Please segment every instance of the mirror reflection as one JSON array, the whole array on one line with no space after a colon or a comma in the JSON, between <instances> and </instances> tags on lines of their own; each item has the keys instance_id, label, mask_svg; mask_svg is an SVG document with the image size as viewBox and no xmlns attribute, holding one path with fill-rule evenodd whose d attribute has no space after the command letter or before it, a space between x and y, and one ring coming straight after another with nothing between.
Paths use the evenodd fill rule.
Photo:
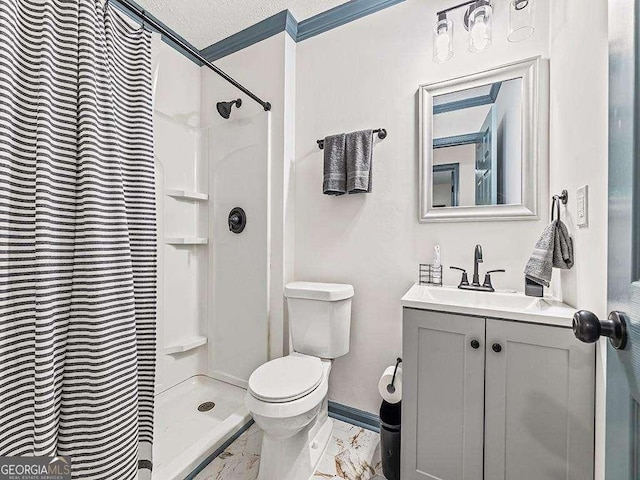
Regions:
<instances>
[{"instance_id":1,"label":"mirror reflection","mask_svg":"<svg viewBox=\"0 0 640 480\"><path fill-rule=\"evenodd\" d=\"M432 184L433 208L518 204L522 203L522 78L515 78L433 97L433 171Z\"/></svg>"}]
</instances>

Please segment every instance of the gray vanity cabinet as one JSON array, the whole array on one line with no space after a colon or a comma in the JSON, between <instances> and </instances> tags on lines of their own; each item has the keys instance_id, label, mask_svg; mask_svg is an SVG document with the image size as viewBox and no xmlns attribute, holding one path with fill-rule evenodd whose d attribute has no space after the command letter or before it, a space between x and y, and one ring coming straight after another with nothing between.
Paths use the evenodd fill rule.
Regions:
<instances>
[{"instance_id":1,"label":"gray vanity cabinet","mask_svg":"<svg viewBox=\"0 0 640 480\"><path fill-rule=\"evenodd\" d=\"M593 480L595 361L594 347L577 341L569 328L466 316L405 308L403 328L403 391L402 480Z\"/></svg>"},{"instance_id":2,"label":"gray vanity cabinet","mask_svg":"<svg viewBox=\"0 0 640 480\"><path fill-rule=\"evenodd\" d=\"M485 354L484 350L485 322L481 319L404 308L403 347L402 480L481 480L483 476L483 439ZM475 340L479 348L472 348L471 343Z\"/></svg>"},{"instance_id":3,"label":"gray vanity cabinet","mask_svg":"<svg viewBox=\"0 0 640 480\"><path fill-rule=\"evenodd\" d=\"M485 396L485 479L528 480L580 480L593 479L595 392L595 346L578 342L571 329L498 320L486 319L486 340L487 346ZM494 344L502 348L499 354L493 351Z\"/></svg>"}]
</instances>

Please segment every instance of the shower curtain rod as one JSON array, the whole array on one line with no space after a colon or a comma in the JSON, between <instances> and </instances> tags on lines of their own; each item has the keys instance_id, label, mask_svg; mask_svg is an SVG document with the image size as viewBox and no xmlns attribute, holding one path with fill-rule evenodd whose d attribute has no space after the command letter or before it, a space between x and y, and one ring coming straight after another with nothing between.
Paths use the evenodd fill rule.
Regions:
<instances>
[{"instance_id":1,"label":"shower curtain rod","mask_svg":"<svg viewBox=\"0 0 640 480\"><path fill-rule=\"evenodd\" d=\"M167 37L200 61L210 69L258 103L267 111L271 111L271 104L262 100L256 95L219 68L202 56L198 50L178 37L166 27L148 15L146 11L128 0L117 0L117 4L141 19L143 25L148 24L163 35Z\"/></svg>"}]
</instances>

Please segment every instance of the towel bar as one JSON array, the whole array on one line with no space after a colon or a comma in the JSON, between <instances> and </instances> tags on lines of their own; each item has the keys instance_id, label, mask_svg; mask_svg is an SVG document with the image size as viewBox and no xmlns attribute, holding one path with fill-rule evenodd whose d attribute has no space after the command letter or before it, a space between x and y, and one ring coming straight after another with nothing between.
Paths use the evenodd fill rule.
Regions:
<instances>
[{"instance_id":1,"label":"towel bar","mask_svg":"<svg viewBox=\"0 0 640 480\"><path fill-rule=\"evenodd\" d=\"M386 129L382 128L377 129L373 130L373 133L377 133L380 140L384 139L387 137L387 133ZM317 140L318 147L321 149L325 148L324 147L324 139L319 139L321 140Z\"/></svg>"}]
</instances>

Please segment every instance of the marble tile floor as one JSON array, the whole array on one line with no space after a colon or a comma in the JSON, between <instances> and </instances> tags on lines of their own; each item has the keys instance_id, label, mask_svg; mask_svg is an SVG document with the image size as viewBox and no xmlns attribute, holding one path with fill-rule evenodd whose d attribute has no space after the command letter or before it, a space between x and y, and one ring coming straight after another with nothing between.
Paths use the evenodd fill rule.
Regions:
<instances>
[{"instance_id":1,"label":"marble tile floor","mask_svg":"<svg viewBox=\"0 0 640 480\"><path fill-rule=\"evenodd\" d=\"M384 480L380 458L379 435L374 432L346 423L333 419L334 425L331 439L314 475L311 480ZM260 463L261 431L255 423L193 479L196 480L256 480Z\"/></svg>"}]
</instances>

